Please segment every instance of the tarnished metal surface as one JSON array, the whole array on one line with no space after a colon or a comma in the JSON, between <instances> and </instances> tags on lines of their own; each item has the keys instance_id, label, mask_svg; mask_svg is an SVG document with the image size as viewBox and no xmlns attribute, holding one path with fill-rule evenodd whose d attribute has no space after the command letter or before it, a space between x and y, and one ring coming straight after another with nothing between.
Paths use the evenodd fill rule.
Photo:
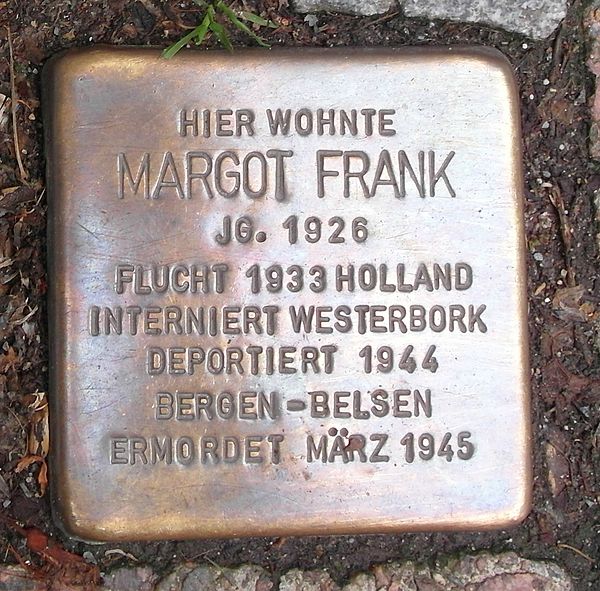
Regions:
<instances>
[{"instance_id":1,"label":"tarnished metal surface","mask_svg":"<svg viewBox=\"0 0 600 591\"><path fill-rule=\"evenodd\" d=\"M528 511L531 482L522 187L518 102L510 66L495 52L478 49L191 52L165 62L155 50L93 49L64 55L46 68L44 81L50 201L51 363L54 507L63 526L77 537L101 540L376 532L503 527L519 521Z\"/></svg>"}]
</instances>

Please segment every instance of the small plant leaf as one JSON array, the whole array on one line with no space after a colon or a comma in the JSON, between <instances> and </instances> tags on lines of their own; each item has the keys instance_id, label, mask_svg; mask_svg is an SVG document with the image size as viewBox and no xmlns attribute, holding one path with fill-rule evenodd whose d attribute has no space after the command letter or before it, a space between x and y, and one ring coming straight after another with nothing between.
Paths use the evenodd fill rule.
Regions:
<instances>
[{"instance_id":1,"label":"small plant leaf","mask_svg":"<svg viewBox=\"0 0 600 591\"><path fill-rule=\"evenodd\" d=\"M209 27L211 31L213 31L217 38L224 48L233 53L233 47L224 27L218 23L213 20L210 21Z\"/></svg>"},{"instance_id":2,"label":"small plant leaf","mask_svg":"<svg viewBox=\"0 0 600 591\"><path fill-rule=\"evenodd\" d=\"M189 43L194 42L198 46L204 41L210 30L224 48L231 52L233 47L225 27L215 20L216 8L238 29L251 37L260 46L267 48L271 47L265 40L246 25L242 20L260 26L266 26L272 28L278 28L277 24L249 11L243 11L239 15L235 12L222 0L192 0L195 4L205 10L204 17L200 25L188 33L176 42L163 50L162 55L165 59L170 59Z\"/></svg>"},{"instance_id":3,"label":"small plant leaf","mask_svg":"<svg viewBox=\"0 0 600 591\"><path fill-rule=\"evenodd\" d=\"M200 45L203 41L209 29L210 24L212 20L210 13L207 13L204 18L201 24L195 31L197 31L195 41L196 45Z\"/></svg>"},{"instance_id":4,"label":"small plant leaf","mask_svg":"<svg viewBox=\"0 0 600 591\"><path fill-rule=\"evenodd\" d=\"M252 37L260 46L269 48L270 46L266 41L257 35L244 23L238 18L234 11L224 4L223 0L219 0L216 5L229 19L238 29Z\"/></svg>"},{"instance_id":5,"label":"small plant leaf","mask_svg":"<svg viewBox=\"0 0 600 591\"><path fill-rule=\"evenodd\" d=\"M164 50L163 51L162 56L167 59L171 59L176 54L185 46L193 40L195 39L196 44L200 44L206 35L211 21L210 13L208 11L201 24L176 42Z\"/></svg>"},{"instance_id":6,"label":"small plant leaf","mask_svg":"<svg viewBox=\"0 0 600 591\"><path fill-rule=\"evenodd\" d=\"M243 19L260 26L264 26L272 28L278 28L278 25L271 20L268 20L258 15L248 11L242 11L240 15Z\"/></svg>"},{"instance_id":7,"label":"small plant leaf","mask_svg":"<svg viewBox=\"0 0 600 591\"><path fill-rule=\"evenodd\" d=\"M186 45L191 42L196 34L196 29L195 29L189 33L170 46L164 49L162 53L162 57L169 59L173 57L177 53Z\"/></svg>"}]
</instances>

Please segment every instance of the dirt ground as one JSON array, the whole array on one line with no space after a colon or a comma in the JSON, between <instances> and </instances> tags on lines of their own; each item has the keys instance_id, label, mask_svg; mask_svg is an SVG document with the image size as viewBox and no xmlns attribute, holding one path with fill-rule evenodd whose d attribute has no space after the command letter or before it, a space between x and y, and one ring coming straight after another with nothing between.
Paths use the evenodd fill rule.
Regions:
<instances>
[{"instance_id":1,"label":"dirt ground","mask_svg":"<svg viewBox=\"0 0 600 591\"><path fill-rule=\"evenodd\" d=\"M594 85L585 65L588 48L582 23L586 2L572 2L568 16L553 38L538 42L482 26L408 19L395 10L383 16L360 18L321 14L316 25L293 13L286 0L237 2L279 24L264 33L273 46L339 46L481 44L497 47L511 59L520 79L526 179L526 211L535 459L534 509L521 527L504 532L229 540L127 544L117 546L84 544L66 539L52 523L47 494L42 495L47 367L46 303L45 240L46 213L40 96L40 71L46 59L63 49L97 43L166 46L198 23L198 8L190 1L124 0L0 0L0 94L16 97L16 128L22 163L17 162L9 101L0 110L0 563L27 559L38 565L43 559L28 547L13 520L51 535L76 554L93 553L102 571L132 562L125 553L162 571L188 558L230 566L251 561L278 575L291 567L326 568L339 581L375 563L397 558L431 562L464 552L513 550L528 558L554 560L569 572L579 589L600 589L600 364L598 331L600 294L597 222L593 203L595 191L600 190L600 166L588 158L589 107ZM14 56L12 84L7 26L11 31ZM249 38L240 33L232 35L237 46L253 44ZM19 460L36 455L29 466Z\"/></svg>"}]
</instances>

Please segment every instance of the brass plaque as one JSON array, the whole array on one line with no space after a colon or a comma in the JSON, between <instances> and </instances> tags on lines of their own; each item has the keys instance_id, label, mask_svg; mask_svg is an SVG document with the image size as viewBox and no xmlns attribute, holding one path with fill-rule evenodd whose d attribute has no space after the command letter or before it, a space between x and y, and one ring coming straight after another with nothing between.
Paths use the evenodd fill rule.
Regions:
<instances>
[{"instance_id":1,"label":"brass plaque","mask_svg":"<svg viewBox=\"0 0 600 591\"><path fill-rule=\"evenodd\" d=\"M48 148L51 302L52 474L55 512L66 531L85 539L120 540L255 535L325 534L504 527L521 520L528 511L531 483L524 241L518 98L510 66L498 52L482 49L395 49L187 52L168 62L155 50L97 48L65 54L46 67L44 83Z\"/></svg>"}]
</instances>

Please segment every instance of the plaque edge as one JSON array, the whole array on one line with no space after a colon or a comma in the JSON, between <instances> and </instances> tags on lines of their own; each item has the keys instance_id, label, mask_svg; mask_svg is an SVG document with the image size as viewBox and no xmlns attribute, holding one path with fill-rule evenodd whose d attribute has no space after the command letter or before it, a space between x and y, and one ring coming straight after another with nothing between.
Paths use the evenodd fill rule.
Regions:
<instances>
[{"instance_id":1,"label":"plaque edge","mask_svg":"<svg viewBox=\"0 0 600 591\"><path fill-rule=\"evenodd\" d=\"M499 50L484 46L458 46L426 47L329 48L278 48L268 53L272 57L296 57L303 54L317 58L329 55L341 58L380 55L394 56L469 58L484 62L502 71L511 99L512 132L515 142L513 175L515 214L520 236L519 263L522 280L519 321L522 337L522 393L519 397L521 418L525 427L520 430L526 440L519 468L525 471L518 481L519 487L508 509L488 513L486 519L480 517L457 523L430 521L405 526L395 523L364 525L354 528L333 529L333 535L419 532L424 531L478 531L502 529L515 526L522 522L531 511L533 475L532 458L533 445L531 419L531 399L529 369L529 344L527 318L528 295L527 288L526 246L524 220L524 179L522 163L520 102L513 68L507 57ZM53 438L50 460L52 468L51 490L53 518L61 530L71 537L82 540L104 542L161 540L157 527L144 536L129 536L115 529L110 531L99 523L87 524L83 511L74 510L76 504L69 495L68 459L62 446L61 430L66 424L58 410L64 403L64 390L59 391L64 382L66 360L64 343L66 327L57 322L55 310L58 300L58 290L54 281L50 281L48 293L49 355L49 375ZM48 194L48 237L47 264L49 277L56 277L61 266L57 251L64 253L58 245L65 239L60 230L58 211L64 200L58 189L60 174L52 175L54 150L60 149L52 139L53 129L56 125L57 97L65 88L62 84L80 68L99 56L113 58L117 54L130 59L133 53L137 56L159 55L160 49L152 47L110 46L99 45L91 47L71 49L51 57L43 68L44 137ZM316 527L283 529L258 528L247 534L226 533L220 530L202 534L200 523L194 531L178 532L173 539L204 539L227 536L238 537L289 535L329 535ZM255 57L265 51L258 49L243 49L232 56L223 50L187 52L175 59L195 61L200 53L225 59L238 59L241 55ZM505 519L489 519L493 514Z\"/></svg>"}]
</instances>

